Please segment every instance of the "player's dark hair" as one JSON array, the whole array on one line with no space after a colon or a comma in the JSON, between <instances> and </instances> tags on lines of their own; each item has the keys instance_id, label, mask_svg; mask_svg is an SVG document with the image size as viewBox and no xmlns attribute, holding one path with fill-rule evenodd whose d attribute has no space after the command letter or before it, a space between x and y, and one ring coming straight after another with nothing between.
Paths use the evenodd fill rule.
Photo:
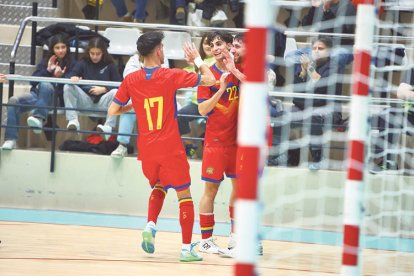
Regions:
<instances>
[{"instance_id":1,"label":"player's dark hair","mask_svg":"<svg viewBox=\"0 0 414 276\"><path fill-rule=\"evenodd\" d=\"M139 37L136 44L137 44L137 49L140 55L140 56L144 57L147 56L153 52L156 47L160 45L164 37L164 36L163 32L157 31L152 31L143 34Z\"/></svg>"},{"instance_id":2,"label":"player's dark hair","mask_svg":"<svg viewBox=\"0 0 414 276\"><path fill-rule=\"evenodd\" d=\"M228 32L220 30L217 30L210 33L207 38L207 42L210 44L211 44L213 40L217 38L219 40L221 40L225 42L226 43L232 43L233 41L233 36Z\"/></svg>"},{"instance_id":3,"label":"player's dark hair","mask_svg":"<svg viewBox=\"0 0 414 276\"><path fill-rule=\"evenodd\" d=\"M245 39L244 33L238 33L234 36L234 40L237 41L245 42L244 41L244 37Z\"/></svg>"}]
</instances>

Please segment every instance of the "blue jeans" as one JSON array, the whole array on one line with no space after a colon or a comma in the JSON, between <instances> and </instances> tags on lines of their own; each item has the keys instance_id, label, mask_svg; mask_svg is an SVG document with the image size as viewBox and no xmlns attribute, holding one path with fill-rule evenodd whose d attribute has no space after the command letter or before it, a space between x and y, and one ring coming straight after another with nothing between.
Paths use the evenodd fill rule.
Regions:
<instances>
[{"instance_id":1,"label":"blue jeans","mask_svg":"<svg viewBox=\"0 0 414 276\"><path fill-rule=\"evenodd\" d=\"M136 119L136 117L135 113L125 113L120 116L119 130L117 131L120 133L128 134L132 134ZM118 134L117 139L118 142L126 145L129 144L131 136L125 135L119 135Z\"/></svg>"},{"instance_id":2,"label":"blue jeans","mask_svg":"<svg viewBox=\"0 0 414 276\"><path fill-rule=\"evenodd\" d=\"M336 47L332 49L331 56L332 61L336 61L340 71L344 70L345 66L352 62L353 60L353 55L351 51L345 48L337 47ZM285 57L285 60L288 65L294 65L295 75L299 74L301 70L300 62L300 58L302 55L306 55L311 56L312 49L310 48L302 48L295 51L288 52Z\"/></svg>"},{"instance_id":3,"label":"blue jeans","mask_svg":"<svg viewBox=\"0 0 414 276\"><path fill-rule=\"evenodd\" d=\"M125 0L111 0L113 6L115 7L117 16L119 17L123 17L124 16L128 13L127 7L125 3Z\"/></svg>"},{"instance_id":4,"label":"blue jeans","mask_svg":"<svg viewBox=\"0 0 414 276\"><path fill-rule=\"evenodd\" d=\"M140 21L144 20L146 16L146 9L148 0L135 0L135 11L134 18ZM125 0L111 0L112 3L116 10L117 16L120 17L125 16L128 12L127 7L125 3Z\"/></svg>"},{"instance_id":5,"label":"blue jeans","mask_svg":"<svg viewBox=\"0 0 414 276\"><path fill-rule=\"evenodd\" d=\"M11 104L32 105L36 105L36 108L25 106L9 106L7 109L7 126L20 126L20 115L24 112L29 111L33 109L32 115L45 120L47 119L49 108L47 107L52 105L53 95L55 88L51 83L39 83L35 90L30 92L30 93L19 96L14 96L9 99L8 103ZM18 128L10 127L6 127L5 136L5 140L17 140L18 136Z\"/></svg>"}]
</instances>

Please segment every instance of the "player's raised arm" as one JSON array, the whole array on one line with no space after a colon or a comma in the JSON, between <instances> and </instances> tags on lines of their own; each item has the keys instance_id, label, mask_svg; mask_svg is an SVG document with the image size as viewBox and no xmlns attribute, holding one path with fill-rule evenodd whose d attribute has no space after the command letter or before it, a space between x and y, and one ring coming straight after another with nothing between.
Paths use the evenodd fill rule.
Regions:
<instances>
[{"instance_id":1,"label":"player's raised arm","mask_svg":"<svg viewBox=\"0 0 414 276\"><path fill-rule=\"evenodd\" d=\"M201 58L201 57L194 43L192 43L186 42L183 48L185 53L185 56L188 63L193 63L200 69L201 77L199 85L204 86L211 86L215 84L215 78L213 74L208 67Z\"/></svg>"}]
</instances>

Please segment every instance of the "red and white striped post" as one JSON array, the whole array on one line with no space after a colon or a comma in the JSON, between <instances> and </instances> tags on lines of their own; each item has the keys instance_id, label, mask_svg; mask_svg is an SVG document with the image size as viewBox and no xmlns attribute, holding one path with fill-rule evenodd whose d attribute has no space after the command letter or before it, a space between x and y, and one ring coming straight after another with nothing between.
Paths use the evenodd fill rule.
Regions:
<instances>
[{"instance_id":1,"label":"red and white striped post","mask_svg":"<svg viewBox=\"0 0 414 276\"><path fill-rule=\"evenodd\" d=\"M349 140L348 155L348 171L344 199L344 224L342 266L341 275L351 276L356 275L360 275L361 263L359 250L360 229L364 211L362 199L362 194L364 187L364 169L365 143L368 139L367 131L368 123L369 99L369 82L371 55L373 44L375 21L375 13L374 0L354 0L354 3L358 4L357 8L356 31L354 53L353 76L350 123L348 136Z\"/></svg>"},{"instance_id":2,"label":"red and white striped post","mask_svg":"<svg viewBox=\"0 0 414 276\"><path fill-rule=\"evenodd\" d=\"M245 67L246 80L241 86L238 129L239 158L238 159L239 177L235 207L235 228L237 243L236 261L234 273L239 276L255 275L256 271L259 222L260 214L258 198L258 190L259 175L263 166L266 141L267 105L268 87L265 75L266 63L267 36L268 28L272 23L271 9L269 0L248 0L245 6L245 24L248 30L245 36L246 50Z\"/></svg>"}]
</instances>

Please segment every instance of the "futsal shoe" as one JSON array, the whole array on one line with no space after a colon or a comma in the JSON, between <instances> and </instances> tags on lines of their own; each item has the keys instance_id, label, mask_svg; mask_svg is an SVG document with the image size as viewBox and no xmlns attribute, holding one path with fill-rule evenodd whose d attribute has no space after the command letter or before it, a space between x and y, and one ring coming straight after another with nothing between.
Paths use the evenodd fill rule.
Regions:
<instances>
[{"instance_id":1,"label":"futsal shoe","mask_svg":"<svg viewBox=\"0 0 414 276\"><path fill-rule=\"evenodd\" d=\"M143 250L148 253L150 254L154 253L155 249L155 239L156 229L147 225L143 232L142 231L142 236L143 240L141 245Z\"/></svg>"},{"instance_id":2,"label":"futsal shoe","mask_svg":"<svg viewBox=\"0 0 414 276\"><path fill-rule=\"evenodd\" d=\"M236 234L232 233L230 233L229 238L228 244L228 248L229 250L235 248L237 243L236 242Z\"/></svg>"},{"instance_id":3,"label":"futsal shoe","mask_svg":"<svg viewBox=\"0 0 414 276\"><path fill-rule=\"evenodd\" d=\"M202 261L203 259L195 250L195 248L198 243L192 243L190 249L191 250L183 249L181 250L180 257L180 261L183 262L189 262Z\"/></svg>"},{"instance_id":4,"label":"futsal shoe","mask_svg":"<svg viewBox=\"0 0 414 276\"><path fill-rule=\"evenodd\" d=\"M203 240L199 243L198 250L200 252L212 254L218 254L219 252L219 246L215 243L215 239L212 238L214 237L210 237L209 239Z\"/></svg>"}]
</instances>

